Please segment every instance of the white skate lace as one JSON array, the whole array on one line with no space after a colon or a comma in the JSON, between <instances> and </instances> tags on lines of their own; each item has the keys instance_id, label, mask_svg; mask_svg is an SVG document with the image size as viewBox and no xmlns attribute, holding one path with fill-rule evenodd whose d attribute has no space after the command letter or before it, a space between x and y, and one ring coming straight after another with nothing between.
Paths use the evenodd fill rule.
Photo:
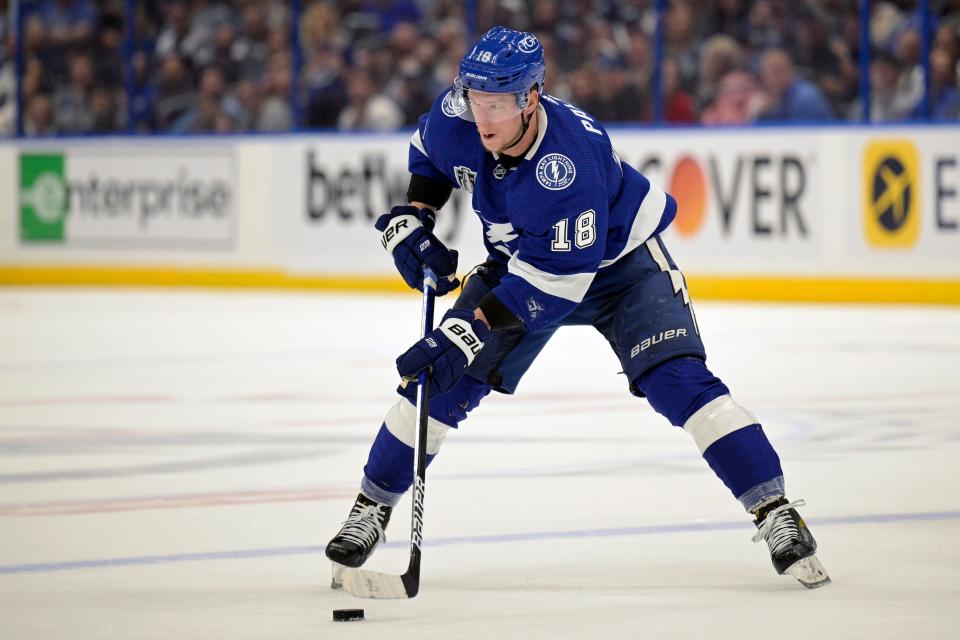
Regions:
<instances>
[{"instance_id":1,"label":"white skate lace","mask_svg":"<svg viewBox=\"0 0 960 640\"><path fill-rule=\"evenodd\" d=\"M368 548L376 543L378 539L386 539L384 530L381 523L382 517L378 505L373 504L355 508L344 522L338 537L340 537Z\"/></svg>"},{"instance_id":2,"label":"white skate lace","mask_svg":"<svg viewBox=\"0 0 960 640\"><path fill-rule=\"evenodd\" d=\"M763 539L767 541L771 553L775 555L788 546L800 536L797 525L788 513L783 513L788 509L806 505L805 500L801 499L777 507L768 512L764 520L758 528L757 533L752 537L752 541L756 543Z\"/></svg>"}]
</instances>

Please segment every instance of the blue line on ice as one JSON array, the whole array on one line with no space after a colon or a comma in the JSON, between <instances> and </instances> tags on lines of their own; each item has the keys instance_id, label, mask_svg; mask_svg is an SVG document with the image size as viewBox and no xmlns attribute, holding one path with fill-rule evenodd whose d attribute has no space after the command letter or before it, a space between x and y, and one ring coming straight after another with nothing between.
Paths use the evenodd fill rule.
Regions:
<instances>
[{"instance_id":1,"label":"blue line on ice","mask_svg":"<svg viewBox=\"0 0 960 640\"><path fill-rule=\"evenodd\" d=\"M0 574L33 573L43 573L93 568L166 564L172 563L274 557L294 555L323 554L323 546L305 546L145 556L13 565L0 565ZM573 538L595 538L625 536L634 536L697 532L751 528L748 521L717 522L596 529L520 533L439 538L425 541L425 545L432 547L454 545L506 543ZM813 527L840 525L949 520L960 519L960 511L929 512L889 514L875 514L808 519ZM408 546L406 541L385 544L383 548L400 548Z\"/></svg>"}]
</instances>

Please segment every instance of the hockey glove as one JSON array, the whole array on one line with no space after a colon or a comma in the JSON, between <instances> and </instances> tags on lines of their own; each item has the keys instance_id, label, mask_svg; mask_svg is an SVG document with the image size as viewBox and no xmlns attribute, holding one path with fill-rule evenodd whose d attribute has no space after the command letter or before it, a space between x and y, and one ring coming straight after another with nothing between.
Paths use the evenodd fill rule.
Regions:
<instances>
[{"instance_id":1,"label":"hockey glove","mask_svg":"<svg viewBox=\"0 0 960 640\"><path fill-rule=\"evenodd\" d=\"M483 321L474 318L473 310L451 309L444 317L439 327L428 334L396 359L398 373L407 380L415 380L420 372L429 369L432 386L431 393L443 393L452 388L483 346L483 341L490 337L490 331Z\"/></svg>"},{"instance_id":2,"label":"hockey glove","mask_svg":"<svg viewBox=\"0 0 960 640\"><path fill-rule=\"evenodd\" d=\"M381 243L386 250L391 253L397 268L404 280L412 288L422 291L423 265L429 266L437 276L436 295L441 296L459 287L460 282L456 276L458 256L456 251L448 249L432 232L435 222L435 213L429 209L410 206L396 206L391 209L390 213L382 215L377 219L375 226L378 231L382 232Z\"/></svg>"}]
</instances>

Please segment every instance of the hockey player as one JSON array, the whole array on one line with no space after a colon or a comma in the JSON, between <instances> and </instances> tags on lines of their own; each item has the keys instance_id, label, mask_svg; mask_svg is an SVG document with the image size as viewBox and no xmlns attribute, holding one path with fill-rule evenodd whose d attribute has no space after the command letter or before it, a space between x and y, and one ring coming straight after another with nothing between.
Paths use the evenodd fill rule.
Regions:
<instances>
[{"instance_id":1,"label":"hockey player","mask_svg":"<svg viewBox=\"0 0 960 640\"><path fill-rule=\"evenodd\" d=\"M375 223L406 284L419 289L425 264L439 274L438 296L457 289L457 256L432 233L436 213L456 187L471 192L473 206L482 221L488 258L463 287L455 303L435 329L396 359L399 373L406 382L428 369L431 377L427 459L435 457L449 429L458 427L491 390L512 394L527 369L556 330L563 325L592 325L607 339L620 361L632 392L693 438L709 466L753 517L758 530L753 541L766 540L777 573L790 573L811 589L830 581L815 555L816 542L795 508L803 502L787 502L781 464L756 417L733 400L726 385L705 366L706 355L684 280L659 235L675 218L676 201L619 158L603 126L586 112L544 93L545 71L542 46L533 34L497 27L485 34L461 62L453 87L438 97L429 113L421 117L410 143L408 205L396 206ZM388 411L371 448L359 494L346 522L325 549L328 559L343 566L360 567L382 540L394 506L412 484L415 429L415 383L407 382L397 390L401 397Z\"/></svg>"}]
</instances>

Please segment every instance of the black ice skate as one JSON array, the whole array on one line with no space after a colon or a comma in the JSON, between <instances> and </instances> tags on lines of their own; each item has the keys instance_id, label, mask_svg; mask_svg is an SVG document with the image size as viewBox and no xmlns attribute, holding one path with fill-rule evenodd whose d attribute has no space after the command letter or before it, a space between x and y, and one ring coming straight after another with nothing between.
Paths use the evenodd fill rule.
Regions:
<instances>
[{"instance_id":1,"label":"black ice skate","mask_svg":"<svg viewBox=\"0 0 960 640\"><path fill-rule=\"evenodd\" d=\"M752 539L755 543L765 539L770 551L772 563L778 574L788 574L797 579L803 586L813 589L827 584L831 581L824 568L815 555L817 544L806 524L794 507L803 506L806 501L800 500L791 503L783 497L762 506L755 512L758 531Z\"/></svg>"},{"instance_id":2,"label":"black ice skate","mask_svg":"<svg viewBox=\"0 0 960 640\"><path fill-rule=\"evenodd\" d=\"M379 543L385 539L384 531L388 524L392 510L391 506L377 503L360 493L341 529L328 544L325 552L328 559L340 565L354 568L362 566Z\"/></svg>"}]
</instances>

